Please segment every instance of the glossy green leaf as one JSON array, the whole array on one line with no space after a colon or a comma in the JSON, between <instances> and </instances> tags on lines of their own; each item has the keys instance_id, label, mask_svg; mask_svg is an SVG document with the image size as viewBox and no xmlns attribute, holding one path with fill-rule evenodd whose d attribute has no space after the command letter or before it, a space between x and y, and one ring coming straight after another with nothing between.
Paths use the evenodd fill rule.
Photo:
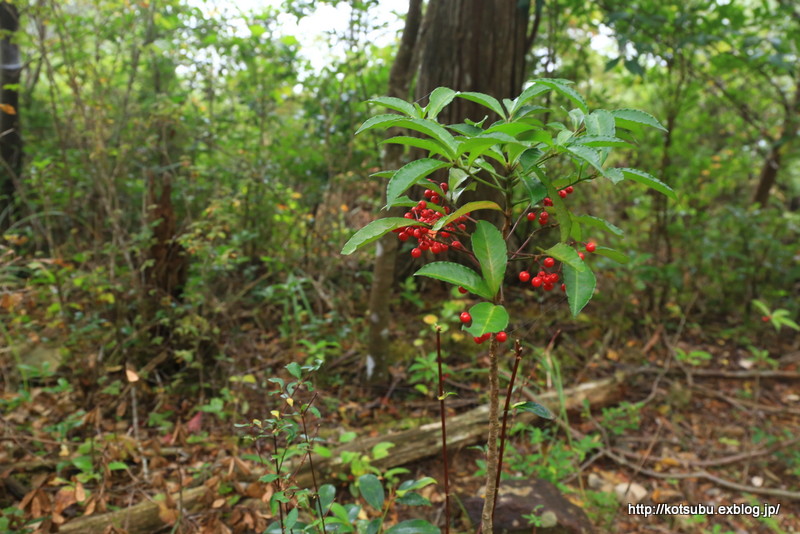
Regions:
<instances>
[{"instance_id":1,"label":"glossy green leaf","mask_svg":"<svg viewBox=\"0 0 800 534\"><path fill-rule=\"evenodd\" d=\"M571 100L575 104L577 105L579 109L585 113L588 113L588 109L585 101L582 96L568 84L572 83L567 80L557 79L539 79L534 82L550 87Z\"/></svg>"},{"instance_id":2,"label":"glossy green leaf","mask_svg":"<svg viewBox=\"0 0 800 534\"><path fill-rule=\"evenodd\" d=\"M454 158L456 153L457 144L453 135L435 121L424 119L401 119L390 125L394 126L403 127L427 135L442 145L445 149L446 153L449 158Z\"/></svg>"},{"instance_id":3,"label":"glossy green leaf","mask_svg":"<svg viewBox=\"0 0 800 534\"><path fill-rule=\"evenodd\" d=\"M502 306L493 304L488 302L482 302L473 306L469 311L472 318L472 323L463 329L476 338L486 333L495 333L505 330L508 325L509 317L507 310Z\"/></svg>"},{"instance_id":4,"label":"glossy green leaf","mask_svg":"<svg viewBox=\"0 0 800 534\"><path fill-rule=\"evenodd\" d=\"M498 123L489 128L485 132L486 134L495 133L503 133L511 136L516 137L523 133L536 129L535 125L519 122L512 122L510 123Z\"/></svg>"},{"instance_id":5,"label":"glossy green leaf","mask_svg":"<svg viewBox=\"0 0 800 534\"><path fill-rule=\"evenodd\" d=\"M457 210L453 212L446 217L441 218L433 225L432 229L437 231L446 226L456 219L468 213L479 210L488 209L499 211L503 211L501 207L496 203L491 201L476 201L465 204Z\"/></svg>"},{"instance_id":6,"label":"glossy green leaf","mask_svg":"<svg viewBox=\"0 0 800 534\"><path fill-rule=\"evenodd\" d=\"M543 171L538 166L534 166L533 169L537 176L547 189L548 195L553 204L552 210L555 210L556 220L551 222L558 223L561 241L568 241L571 234L571 229L572 221L569 212L563 199L558 194L557 190Z\"/></svg>"},{"instance_id":7,"label":"glossy green leaf","mask_svg":"<svg viewBox=\"0 0 800 534\"><path fill-rule=\"evenodd\" d=\"M523 106L536 97L551 90L552 88L548 86L533 83L530 87L526 88L514 101L512 110L510 110L510 115L514 116L518 111L522 111Z\"/></svg>"},{"instance_id":8,"label":"glossy green leaf","mask_svg":"<svg viewBox=\"0 0 800 534\"><path fill-rule=\"evenodd\" d=\"M387 186L386 206L392 206L394 201L414 185L437 170L449 165L448 163L436 159L428 158L421 158L423 159L414 160L400 168L390 180Z\"/></svg>"},{"instance_id":9,"label":"glossy green leaf","mask_svg":"<svg viewBox=\"0 0 800 534\"><path fill-rule=\"evenodd\" d=\"M463 287L471 293L487 299L493 298L494 294L488 288L485 282L478 273L466 266L452 262L442 261L437 261L425 265L415 272L413 276L424 276L450 283L454 285Z\"/></svg>"},{"instance_id":10,"label":"glossy green leaf","mask_svg":"<svg viewBox=\"0 0 800 534\"><path fill-rule=\"evenodd\" d=\"M491 294L495 295L501 286L505 273L507 262L507 246L500 231L492 224L487 221L481 220L477 222L476 228L471 238L473 251L481 267L483 277Z\"/></svg>"},{"instance_id":11,"label":"glossy green leaf","mask_svg":"<svg viewBox=\"0 0 800 534\"><path fill-rule=\"evenodd\" d=\"M122 470L126 470L128 465L124 462L118 461L111 461L113 462L109 462L107 466L110 471Z\"/></svg>"},{"instance_id":12,"label":"glossy green leaf","mask_svg":"<svg viewBox=\"0 0 800 534\"><path fill-rule=\"evenodd\" d=\"M593 136L609 136L614 137L616 133L615 119L612 113L606 110L596 110L584 117L584 123L586 127L587 134Z\"/></svg>"},{"instance_id":13,"label":"glossy green leaf","mask_svg":"<svg viewBox=\"0 0 800 534\"><path fill-rule=\"evenodd\" d=\"M373 221L356 232L347 242L342 249L341 254L346 255L351 254L360 247L376 240L394 229L406 226L422 226L423 223L410 219L406 219L401 217L393 217L389 218L384 218Z\"/></svg>"},{"instance_id":14,"label":"glossy green leaf","mask_svg":"<svg viewBox=\"0 0 800 534\"><path fill-rule=\"evenodd\" d=\"M325 484L320 486L318 494L319 496L319 505L323 511L323 513L327 512L334 500L336 491L335 487L331 484Z\"/></svg>"},{"instance_id":15,"label":"glossy green leaf","mask_svg":"<svg viewBox=\"0 0 800 534\"><path fill-rule=\"evenodd\" d=\"M630 261L629 257L625 254L617 250L606 247L601 246L597 246L594 253L601 255L610 259L618 263L625 264Z\"/></svg>"},{"instance_id":16,"label":"glossy green leaf","mask_svg":"<svg viewBox=\"0 0 800 534\"><path fill-rule=\"evenodd\" d=\"M428 151L433 154L438 154L445 155L446 150L441 144L429 139L407 136L396 136L391 138L381 141L382 144L396 144L418 148Z\"/></svg>"},{"instance_id":17,"label":"glossy green leaf","mask_svg":"<svg viewBox=\"0 0 800 534\"><path fill-rule=\"evenodd\" d=\"M640 125L650 126L666 132L666 128L652 115L644 111L632 109L620 109L612 112L617 126L628 129L636 129Z\"/></svg>"},{"instance_id":18,"label":"glossy green leaf","mask_svg":"<svg viewBox=\"0 0 800 534\"><path fill-rule=\"evenodd\" d=\"M600 155L598 151L587 146L579 145L571 145L566 147L567 151L574 155L580 160L587 163L598 171L601 175L605 174L605 170L603 169Z\"/></svg>"},{"instance_id":19,"label":"glossy green leaf","mask_svg":"<svg viewBox=\"0 0 800 534\"><path fill-rule=\"evenodd\" d=\"M403 119L403 117L396 114L382 114L371 117L365 121L359 129L355 133L355 135L368 130L382 127L387 128L394 125L398 121Z\"/></svg>"},{"instance_id":20,"label":"glossy green leaf","mask_svg":"<svg viewBox=\"0 0 800 534\"><path fill-rule=\"evenodd\" d=\"M619 168L606 168L603 176L609 179L615 185L624 180L624 176L622 172Z\"/></svg>"},{"instance_id":21,"label":"glossy green leaf","mask_svg":"<svg viewBox=\"0 0 800 534\"><path fill-rule=\"evenodd\" d=\"M576 143L584 146L595 147L623 147L630 146L630 143L622 139L612 136L590 135L580 137L576 141Z\"/></svg>"},{"instance_id":22,"label":"glossy green leaf","mask_svg":"<svg viewBox=\"0 0 800 534\"><path fill-rule=\"evenodd\" d=\"M293 377L298 379L301 378L302 373L302 369L299 363L295 362L291 362L285 366L286 369Z\"/></svg>"},{"instance_id":23,"label":"glossy green leaf","mask_svg":"<svg viewBox=\"0 0 800 534\"><path fill-rule=\"evenodd\" d=\"M425 109L426 117L429 119L435 120L442 109L450 103L456 95L457 93L451 89L444 87L438 87L432 91L429 100L429 102Z\"/></svg>"},{"instance_id":24,"label":"glossy green leaf","mask_svg":"<svg viewBox=\"0 0 800 534\"><path fill-rule=\"evenodd\" d=\"M407 494L398 497L396 501L399 504L409 506L431 506L431 502L416 492L408 492Z\"/></svg>"},{"instance_id":25,"label":"glossy green leaf","mask_svg":"<svg viewBox=\"0 0 800 534\"><path fill-rule=\"evenodd\" d=\"M622 236L624 232L620 228L605 220L600 218L588 215L581 215L576 217L576 219L580 224L612 233L618 236Z\"/></svg>"},{"instance_id":26,"label":"glossy green leaf","mask_svg":"<svg viewBox=\"0 0 800 534\"><path fill-rule=\"evenodd\" d=\"M629 179L647 186L657 191L674 200L678 199L673 189L666 184L646 172L637 169L629 168L619 168L625 178Z\"/></svg>"},{"instance_id":27,"label":"glossy green leaf","mask_svg":"<svg viewBox=\"0 0 800 534\"><path fill-rule=\"evenodd\" d=\"M563 243L558 243L543 252L549 256L550 256L566 265L570 265L575 269L579 271L587 270L587 267L576 251L570 246Z\"/></svg>"},{"instance_id":28,"label":"glossy green leaf","mask_svg":"<svg viewBox=\"0 0 800 534\"><path fill-rule=\"evenodd\" d=\"M592 298L596 284L596 278L592 271L579 259L583 267L582 271L574 267L570 264L564 264L562 268L563 283L566 285L566 290L569 308L573 316L577 316L578 314Z\"/></svg>"},{"instance_id":29,"label":"glossy green leaf","mask_svg":"<svg viewBox=\"0 0 800 534\"><path fill-rule=\"evenodd\" d=\"M542 418L550 420L555 418L554 414L549 409L543 405L533 401L525 401L513 405L514 408L520 411L532 413Z\"/></svg>"},{"instance_id":30,"label":"glossy green leaf","mask_svg":"<svg viewBox=\"0 0 800 534\"><path fill-rule=\"evenodd\" d=\"M483 93L475 92L459 92L456 96L479 104L491 110L500 117L504 119L506 118L506 113L498 100L491 96Z\"/></svg>"},{"instance_id":31,"label":"glossy green leaf","mask_svg":"<svg viewBox=\"0 0 800 534\"><path fill-rule=\"evenodd\" d=\"M423 477L417 480L409 480L402 482L398 488L398 495L400 492L414 490L423 488L429 485L437 483L435 479L431 477Z\"/></svg>"},{"instance_id":32,"label":"glossy green leaf","mask_svg":"<svg viewBox=\"0 0 800 534\"><path fill-rule=\"evenodd\" d=\"M387 96L382 96L368 100L367 102L381 105L387 108L392 109L411 117L416 117L416 110L412 104L399 98Z\"/></svg>"},{"instance_id":33,"label":"glossy green leaf","mask_svg":"<svg viewBox=\"0 0 800 534\"><path fill-rule=\"evenodd\" d=\"M385 534L441 534L440 529L427 521L420 519L413 519L411 520L407 520L397 524L388 529Z\"/></svg>"},{"instance_id":34,"label":"glossy green leaf","mask_svg":"<svg viewBox=\"0 0 800 534\"><path fill-rule=\"evenodd\" d=\"M547 189L538 178L532 176L526 175L521 177L521 182L525 188L529 195L529 201L531 205L535 205L542 201L547 195Z\"/></svg>"},{"instance_id":35,"label":"glossy green leaf","mask_svg":"<svg viewBox=\"0 0 800 534\"><path fill-rule=\"evenodd\" d=\"M284 526L286 529L290 529L296 525L299 515L299 511L297 508L293 508L284 518Z\"/></svg>"},{"instance_id":36,"label":"glossy green leaf","mask_svg":"<svg viewBox=\"0 0 800 534\"><path fill-rule=\"evenodd\" d=\"M369 505L376 510L380 511L383 506L385 495L383 486L379 479L372 473L362 475L358 479L358 487L362 496Z\"/></svg>"}]
</instances>

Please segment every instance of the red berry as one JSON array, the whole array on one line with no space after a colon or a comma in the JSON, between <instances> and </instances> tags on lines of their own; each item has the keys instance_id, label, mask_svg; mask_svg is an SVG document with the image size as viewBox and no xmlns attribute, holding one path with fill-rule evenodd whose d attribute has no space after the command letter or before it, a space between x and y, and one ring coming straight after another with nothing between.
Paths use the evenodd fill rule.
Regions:
<instances>
[{"instance_id":1,"label":"red berry","mask_svg":"<svg viewBox=\"0 0 800 534\"><path fill-rule=\"evenodd\" d=\"M586 251L591 253L595 251L596 249L596 243L592 242L588 242L587 244L586 242L585 249Z\"/></svg>"},{"instance_id":2,"label":"red berry","mask_svg":"<svg viewBox=\"0 0 800 534\"><path fill-rule=\"evenodd\" d=\"M767 322L770 321L770 317L766 315L765 315L761 317L761 319L763 322Z\"/></svg>"},{"instance_id":3,"label":"red berry","mask_svg":"<svg viewBox=\"0 0 800 534\"><path fill-rule=\"evenodd\" d=\"M553 204L552 200L548 197L547 197L543 199L543 205L546 206L553 206Z\"/></svg>"},{"instance_id":4,"label":"red berry","mask_svg":"<svg viewBox=\"0 0 800 534\"><path fill-rule=\"evenodd\" d=\"M528 212L527 215L527 220L530 221L534 221L536 218L536 214L533 212Z\"/></svg>"},{"instance_id":5,"label":"red berry","mask_svg":"<svg viewBox=\"0 0 800 534\"><path fill-rule=\"evenodd\" d=\"M559 276L557 273L553 273L549 275L548 276L548 281L553 284L559 281Z\"/></svg>"},{"instance_id":6,"label":"red berry","mask_svg":"<svg viewBox=\"0 0 800 534\"><path fill-rule=\"evenodd\" d=\"M537 276L543 279L547 274L546 272L542 270L537 273Z\"/></svg>"},{"instance_id":7,"label":"red berry","mask_svg":"<svg viewBox=\"0 0 800 534\"><path fill-rule=\"evenodd\" d=\"M399 240L404 242L408 240L409 239L409 235L405 232L400 232L398 235Z\"/></svg>"},{"instance_id":8,"label":"red berry","mask_svg":"<svg viewBox=\"0 0 800 534\"><path fill-rule=\"evenodd\" d=\"M578 252L578 254L581 260L584 260L585 258L585 256L583 252Z\"/></svg>"},{"instance_id":9,"label":"red berry","mask_svg":"<svg viewBox=\"0 0 800 534\"><path fill-rule=\"evenodd\" d=\"M531 281L532 286L535 287L540 287L543 283L543 278L538 276L535 276Z\"/></svg>"},{"instance_id":10,"label":"red berry","mask_svg":"<svg viewBox=\"0 0 800 534\"><path fill-rule=\"evenodd\" d=\"M560 190L558 193L558 195L562 198L566 198L568 194L566 190Z\"/></svg>"},{"instance_id":11,"label":"red berry","mask_svg":"<svg viewBox=\"0 0 800 534\"><path fill-rule=\"evenodd\" d=\"M468 290L463 287L459 286L458 289L458 291L462 294L467 294L468 292Z\"/></svg>"},{"instance_id":12,"label":"red berry","mask_svg":"<svg viewBox=\"0 0 800 534\"><path fill-rule=\"evenodd\" d=\"M434 192L432 190L428 189L426 189L424 193L425 198L426 198L430 199L434 194Z\"/></svg>"},{"instance_id":13,"label":"red berry","mask_svg":"<svg viewBox=\"0 0 800 534\"><path fill-rule=\"evenodd\" d=\"M430 249L433 254L438 254L442 252L442 247L440 243L436 242L431 245Z\"/></svg>"},{"instance_id":14,"label":"red berry","mask_svg":"<svg viewBox=\"0 0 800 534\"><path fill-rule=\"evenodd\" d=\"M476 344L482 344L485 340L482 335L479 337L474 337L473 339Z\"/></svg>"},{"instance_id":15,"label":"red berry","mask_svg":"<svg viewBox=\"0 0 800 534\"><path fill-rule=\"evenodd\" d=\"M415 248L411 250L411 254L413 258L417 258L421 257L422 253L422 250L419 248Z\"/></svg>"},{"instance_id":16,"label":"red berry","mask_svg":"<svg viewBox=\"0 0 800 534\"><path fill-rule=\"evenodd\" d=\"M481 336L482 341L486 341L487 340L491 337L491 333L489 333L487 332Z\"/></svg>"},{"instance_id":17,"label":"red berry","mask_svg":"<svg viewBox=\"0 0 800 534\"><path fill-rule=\"evenodd\" d=\"M465 311L460 314L460 321L465 324L470 323L472 320L470 313Z\"/></svg>"},{"instance_id":18,"label":"red berry","mask_svg":"<svg viewBox=\"0 0 800 534\"><path fill-rule=\"evenodd\" d=\"M569 186L565 189L568 194L572 194L574 192L574 188L573 186Z\"/></svg>"},{"instance_id":19,"label":"red berry","mask_svg":"<svg viewBox=\"0 0 800 534\"><path fill-rule=\"evenodd\" d=\"M404 218L408 219L412 219L414 218L414 214L412 212L408 212L404 214Z\"/></svg>"},{"instance_id":20,"label":"red berry","mask_svg":"<svg viewBox=\"0 0 800 534\"><path fill-rule=\"evenodd\" d=\"M502 331L496 334L495 337L498 342L502 343L506 342L508 337L506 332Z\"/></svg>"},{"instance_id":21,"label":"red berry","mask_svg":"<svg viewBox=\"0 0 800 534\"><path fill-rule=\"evenodd\" d=\"M442 191L446 193L446 191L447 193L449 188L447 183L443 182L439 184Z\"/></svg>"},{"instance_id":22,"label":"red berry","mask_svg":"<svg viewBox=\"0 0 800 534\"><path fill-rule=\"evenodd\" d=\"M428 241L424 240L420 240L419 244L419 248L424 251L424 250L428 250L430 248L430 244Z\"/></svg>"},{"instance_id":23,"label":"red berry","mask_svg":"<svg viewBox=\"0 0 800 534\"><path fill-rule=\"evenodd\" d=\"M423 200L422 200L418 202L417 207L417 208L422 209L428 208L427 207L427 202Z\"/></svg>"},{"instance_id":24,"label":"red berry","mask_svg":"<svg viewBox=\"0 0 800 534\"><path fill-rule=\"evenodd\" d=\"M430 198L430 201L435 204L439 204L441 200L441 198L438 194L434 193Z\"/></svg>"},{"instance_id":25,"label":"red berry","mask_svg":"<svg viewBox=\"0 0 800 534\"><path fill-rule=\"evenodd\" d=\"M566 286L563 282L561 285L561 289L563 293L564 292L566 291Z\"/></svg>"},{"instance_id":26,"label":"red berry","mask_svg":"<svg viewBox=\"0 0 800 534\"><path fill-rule=\"evenodd\" d=\"M519 280L524 283L528 282L531 278L531 274L527 271L523 271L519 273Z\"/></svg>"},{"instance_id":27,"label":"red berry","mask_svg":"<svg viewBox=\"0 0 800 534\"><path fill-rule=\"evenodd\" d=\"M455 240L449 245L456 249L461 249L462 247L462 243L461 245L460 241Z\"/></svg>"},{"instance_id":28,"label":"red berry","mask_svg":"<svg viewBox=\"0 0 800 534\"><path fill-rule=\"evenodd\" d=\"M543 264L545 268L551 268L555 265L555 261L552 257L548 257L544 259Z\"/></svg>"},{"instance_id":29,"label":"red berry","mask_svg":"<svg viewBox=\"0 0 800 534\"><path fill-rule=\"evenodd\" d=\"M554 287L552 283L546 283L543 285L543 289L546 291L551 291Z\"/></svg>"}]
</instances>

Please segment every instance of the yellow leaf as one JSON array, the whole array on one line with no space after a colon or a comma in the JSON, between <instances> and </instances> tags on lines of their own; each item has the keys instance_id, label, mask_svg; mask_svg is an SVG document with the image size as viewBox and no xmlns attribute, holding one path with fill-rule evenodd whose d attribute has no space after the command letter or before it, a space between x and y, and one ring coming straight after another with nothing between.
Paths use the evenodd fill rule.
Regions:
<instances>
[{"instance_id":1,"label":"yellow leaf","mask_svg":"<svg viewBox=\"0 0 800 534\"><path fill-rule=\"evenodd\" d=\"M280 419L280 412L277 410L272 410L270 413L276 418Z\"/></svg>"},{"instance_id":2,"label":"yellow leaf","mask_svg":"<svg viewBox=\"0 0 800 534\"><path fill-rule=\"evenodd\" d=\"M434 324L438 321L438 317L437 316L432 314L427 314L423 319L424 323L429 325L433 325Z\"/></svg>"},{"instance_id":3,"label":"yellow leaf","mask_svg":"<svg viewBox=\"0 0 800 534\"><path fill-rule=\"evenodd\" d=\"M10 115L15 115L17 114L16 109L12 106L8 104L2 103L0 103L0 111Z\"/></svg>"},{"instance_id":4,"label":"yellow leaf","mask_svg":"<svg viewBox=\"0 0 800 534\"><path fill-rule=\"evenodd\" d=\"M288 398L287 397L286 402L289 406L293 406L294 402L294 399L292 398Z\"/></svg>"}]
</instances>

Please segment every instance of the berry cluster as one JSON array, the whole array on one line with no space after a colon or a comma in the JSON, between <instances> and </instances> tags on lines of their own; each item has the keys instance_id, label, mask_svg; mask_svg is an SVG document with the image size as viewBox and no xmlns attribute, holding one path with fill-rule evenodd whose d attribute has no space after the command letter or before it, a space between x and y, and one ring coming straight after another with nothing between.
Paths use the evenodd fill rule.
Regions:
<instances>
[{"instance_id":1,"label":"berry cluster","mask_svg":"<svg viewBox=\"0 0 800 534\"><path fill-rule=\"evenodd\" d=\"M418 246L411 250L412 257L419 258L425 250L429 250L434 254L445 252L451 247L458 249L462 248L462 244L454 234L466 231L466 223L469 213L457 218L441 230L435 232L426 227L414 226L402 227L394 230L399 240L404 242L412 238L417 239ZM437 206L442 203L442 197L433 190L426 189L424 195L427 200L421 200L404 215L404 217L432 225L442 217L451 213L450 207L445 206L439 210L428 207L428 202ZM446 183L439 184L442 191L446 192L449 187Z\"/></svg>"},{"instance_id":2,"label":"berry cluster","mask_svg":"<svg viewBox=\"0 0 800 534\"><path fill-rule=\"evenodd\" d=\"M550 291L554 289L555 285L560 279L558 272L548 272L544 269L552 269L555 265L555 259L551 257L546 257L542 262L543 269L534 275L530 272L526 270L521 271L518 276L520 281L524 283L530 282L533 288L537 288L542 287L543 290ZM596 243L588 241L585 245L585 250L591 253L596 250ZM584 253L579 251L578 254L582 261L585 257ZM566 286L562 283L560 287L562 291L566 291Z\"/></svg>"},{"instance_id":3,"label":"berry cluster","mask_svg":"<svg viewBox=\"0 0 800 534\"><path fill-rule=\"evenodd\" d=\"M472 318L470 312L465 311L460 314L460 321L466 325L468 325L472 322ZM481 336L477 336L473 338L475 343L480 344L486 341L491 337L491 333L486 333ZM498 342L503 343L508 339L507 333L503 331L495 333L495 337Z\"/></svg>"}]
</instances>

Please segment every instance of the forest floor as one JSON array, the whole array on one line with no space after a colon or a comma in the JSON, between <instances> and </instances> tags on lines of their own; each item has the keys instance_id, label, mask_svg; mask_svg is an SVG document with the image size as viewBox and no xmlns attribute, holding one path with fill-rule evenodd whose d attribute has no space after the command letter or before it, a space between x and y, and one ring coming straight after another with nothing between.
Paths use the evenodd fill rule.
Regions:
<instances>
[{"instance_id":1,"label":"forest floor","mask_svg":"<svg viewBox=\"0 0 800 534\"><path fill-rule=\"evenodd\" d=\"M796 341L776 338L769 352L776 358L757 357L731 342L709 342L707 337L690 331L672 344L657 328L652 335L627 341L618 347L603 346L564 372L563 387L627 372L616 403L568 414L561 424L543 420L516 430L511 439L505 467L508 478L542 478L555 482L568 499L584 509L598 532L666 532L709 533L800 532L800 355ZM96 532L262 532L272 520L266 505L275 488L257 481L270 446L242 439L249 429L235 426L274 411L278 400L260 387L286 363L286 351L277 340L254 333L244 350L261 356L237 359L239 371L213 393L186 395L187 385L140 379L132 369L105 369L102 389L92 360L72 376L54 373L2 391L2 447L0 451L0 520L8 531L93 532L80 526L86 518L150 501L150 519L132 516L116 529L100 529ZM374 437L439 419L436 397L414 388L401 368L389 395L356 385L357 350L345 348L319 380L314 401L323 417L311 422L318 436L333 444L347 432ZM438 455L405 465L409 477L431 476L441 483L421 492L433 505L421 508L391 507L386 524L419 516L443 525L443 465ZM451 493L464 497L479 495L482 478L476 475L482 453L472 446L450 450ZM448 384L458 396L449 397L450 417L486 402L485 387L478 376L457 374L467 363L452 362L453 378ZM646 505L716 505L715 515L629 513L630 508L614 494L629 490L623 499ZM553 375L534 380L528 369L527 386L539 392L553 386ZM353 472L327 473L345 495ZM474 532L456 503L454 532ZM591 345L577 334L566 333L574 348ZM11 381L10 363L3 371L7 386ZM719 507L739 504L729 511Z\"/></svg>"}]
</instances>

